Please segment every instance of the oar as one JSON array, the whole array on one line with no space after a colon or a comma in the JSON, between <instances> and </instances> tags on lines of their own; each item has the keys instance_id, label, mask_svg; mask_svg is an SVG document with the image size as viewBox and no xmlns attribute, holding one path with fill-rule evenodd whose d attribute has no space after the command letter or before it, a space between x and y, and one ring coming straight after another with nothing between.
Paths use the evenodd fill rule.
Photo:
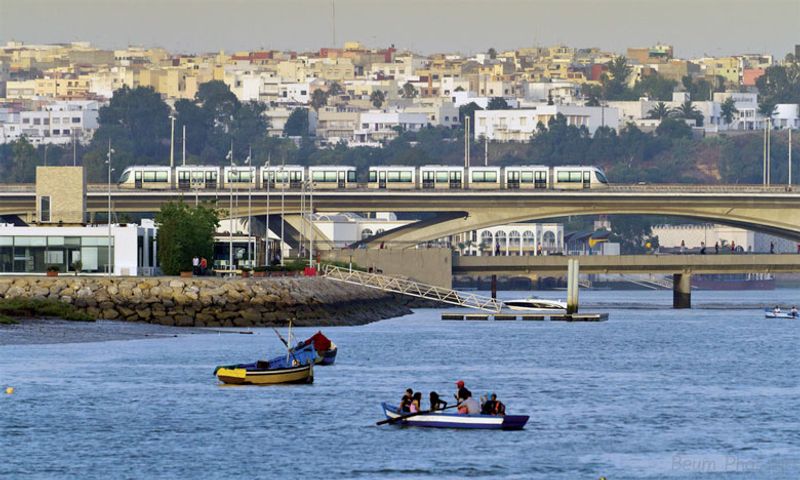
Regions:
<instances>
[{"instance_id":1,"label":"oar","mask_svg":"<svg viewBox=\"0 0 800 480\"><path fill-rule=\"evenodd\" d=\"M277 330L275 327L272 327L273 330L282 342L283 342L287 349L287 351L298 365L302 364L298 361L288 343L281 335Z\"/></svg>"},{"instance_id":2,"label":"oar","mask_svg":"<svg viewBox=\"0 0 800 480\"><path fill-rule=\"evenodd\" d=\"M433 413L449 409L459 407L461 404L457 404L441 408L443 409L422 411L412 413L398 417L386 419L375 423L377 425L383 425L389 423L395 423L406 419L412 417L423 414Z\"/></svg>"}]
</instances>

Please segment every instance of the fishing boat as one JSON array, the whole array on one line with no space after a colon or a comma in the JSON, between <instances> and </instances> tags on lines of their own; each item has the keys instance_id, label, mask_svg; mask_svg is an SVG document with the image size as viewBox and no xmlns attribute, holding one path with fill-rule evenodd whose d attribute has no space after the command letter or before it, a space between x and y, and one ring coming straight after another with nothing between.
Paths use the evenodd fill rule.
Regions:
<instances>
[{"instance_id":1,"label":"fishing boat","mask_svg":"<svg viewBox=\"0 0 800 480\"><path fill-rule=\"evenodd\" d=\"M275 368L267 362L260 361L255 363L224 366L217 367L214 372L218 379L225 384L248 385L304 384L313 384L313 362L303 365L284 368Z\"/></svg>"},{"instance_id":2,"label":"fishing boat","mask_svg":"<svg viewBox=\"0 0 800 480\"><path fill-rule=\"evenodd\" d=\"M333 365L338 351L338 347L320 331L303 341L298 343L292 350L294 353L307 351L311 348L316 354L315 363L322 365Z\"/></svg>"},{"instance_id":3,"label":"fishing boat","mask_svg":"<svg viewBox=\"0 0 800 480\"><path fill-rule=\"evenodd\" d=\"M407 418L397 420L394 424L402 426L407 426L437 428L480 429L515 430L522 430L529 419L528 415L508 415L504 416L484 415L469 415L439 412L426 412L410 415L406 413L399 412L397 408L386 403L381 403L385 416L390 420L407 416Z\"/></svg>"},{"instance_id":4,"label":"fishing boat","mask_svg":"<svg viewBox=\"0 0 800 480\"><path fill-rule=\"evenodd\" d=\"M503 301L504 306L511 310L525 311L538 310L565 310L567 306L565 301L545 299L534 297L530 297L523 299L516 299Z\"/></svg>"}]
</instances>

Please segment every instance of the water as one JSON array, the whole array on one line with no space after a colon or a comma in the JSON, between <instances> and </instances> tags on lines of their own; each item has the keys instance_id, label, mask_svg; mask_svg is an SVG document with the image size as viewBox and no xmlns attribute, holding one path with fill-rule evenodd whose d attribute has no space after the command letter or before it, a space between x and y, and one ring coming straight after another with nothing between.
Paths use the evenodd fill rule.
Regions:
<instances>
[{"instance_id":1,"label":"water","mask_svg":"<svg viewBox=\"0 0 800 480\"><path fill-rule=\"evenodd\" d=\"M325 332L341 346L335 367L318 367L313 386L220 387L212 375L214 365L263 358L280 350L271 330L258 330L256 335L215 334L77 344L0 346L0 386L14 385L16 393L0 397L0 477L7 478L422 478L660 478L796 478L800 468L800 391L797 362L800 321L766 320L754 305L798 302L798 291L780 290L773 292L695 292L694 305L734 305L730 309L654 310L609 308L611 321L599 324L548 322L441 322L439 310L420 310L409 316L358 327L325 328ZM510 412L532 415L526 430L517 432L436 430L373 425L381 416L379 401L397 401L406 387L452 396L456 379L463 379L476 395L495 390ZM670 304L670 292L583 292L586 303L637 306ZM298 329L298 335L313 334L313 329Z\"/></svg>"}]
</instances>

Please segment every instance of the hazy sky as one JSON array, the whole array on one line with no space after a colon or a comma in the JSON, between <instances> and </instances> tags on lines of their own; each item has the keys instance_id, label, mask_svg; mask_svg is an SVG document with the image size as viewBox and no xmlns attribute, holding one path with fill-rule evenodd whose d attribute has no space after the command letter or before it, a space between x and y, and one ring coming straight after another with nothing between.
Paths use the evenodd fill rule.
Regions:
<instances>
[{"instance_id":1,"label":"hazy sky","mask_svg":"<svg viewBox=\"0 0 800 480\"><path fill-rule=\"evenodd\" d=\"M174 52L228 51L264 48L269 49L313 50L333 44L334 24L337 46L346 40L358 40L370 47L394 45L424 53L450 51L470 53L494 47L500 49L561 43L576 47L594 46L622 53L627 46L648 46L660 41L674 45L676 57L762 52L783 56L800 43L800 0L390 0L0 0L0 41L19 40L33 44L87 40L100 47L119 48L129 45L162 46Z\"/></svg>"}]
</instances>

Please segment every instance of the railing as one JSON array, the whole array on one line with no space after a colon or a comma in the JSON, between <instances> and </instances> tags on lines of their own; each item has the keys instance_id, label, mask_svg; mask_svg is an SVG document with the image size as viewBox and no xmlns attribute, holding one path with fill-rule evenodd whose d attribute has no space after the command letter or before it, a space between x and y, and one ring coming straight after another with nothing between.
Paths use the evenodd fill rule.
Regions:
<instances>
[{"instance_id":1,"label":"railing","mask_svg":"<svg viewBox=\"0 0 800 480\"><path fill-rule=\"evenodd\" d=\"M477 309L492 312L499 312L502 307L502 303L492 298L424 284L403 278L349 269L327 264L322 267L321 272L327 279L405 295L447 303L461 307Z\"/></svg>"}]
</instances>

